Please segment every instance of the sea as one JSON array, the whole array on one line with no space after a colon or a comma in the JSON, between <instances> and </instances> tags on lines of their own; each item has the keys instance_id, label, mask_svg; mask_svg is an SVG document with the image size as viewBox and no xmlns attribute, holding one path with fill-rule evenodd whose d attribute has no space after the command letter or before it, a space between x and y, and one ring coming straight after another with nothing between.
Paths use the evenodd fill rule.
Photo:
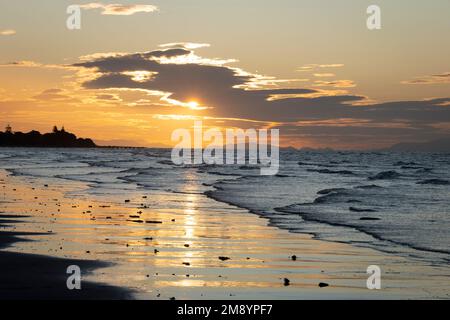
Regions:
<instances>
[{"instance_id":1,"label":"sea","mask_svg":"<svg viewBox=\"0 0 450 320\"><path fill-rule=\"evenodd\" d=\"M150 205L156 208L172 208L185 199L176 195L195 195L246 209L251 213L266 218L269 225L296 233L305 233L322 240L346 243L426 261L438 265L448 265L450 258L450 154L382 152L325 151L285 149L280 150L280 166L278 174L273 176L261 176L259 167L254 165L174 165L171 160L171 150L166 149L126 148L62 149L28 148L0 148L0 169L5 169L13 175L31 177L36 179L74 181L85 183L87 187L65 196L123 201L123 195L140 194L142 190L149 192L172 194L167 203L156 201Z\"/></svg>"}]
</instances>

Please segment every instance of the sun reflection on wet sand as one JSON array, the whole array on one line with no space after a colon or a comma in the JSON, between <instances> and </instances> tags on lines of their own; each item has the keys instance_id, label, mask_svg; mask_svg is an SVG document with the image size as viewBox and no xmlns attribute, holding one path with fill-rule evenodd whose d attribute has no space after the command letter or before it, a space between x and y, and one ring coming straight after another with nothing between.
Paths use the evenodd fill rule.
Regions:
<instances>
[{"instance_id":1,"label":"sun reflection on wet sand","mask_svg":"<svg viewBox=\"0 0 450 320\"><path fill-rule=\"evenodd\" d=\"M219 203L200 194L193 184L186 184L186 189L179 193L143 190L130 191L109 201L102 201L63 196L84 188L85 184L63 182L56 179L44 186L41 180L7 176L3 172L0 178L7 182L3 186L0 211L16 214L25 214L31 216L15 226L17 231L44 233L26 237L38 241L18 243L7 250L112 262L116 265L88 274L86 279L137 289L136 298L147 299L176 297L205 299L226 298L303 298L326 297L330 298L355 297L408 297L426 295L425 291L431 288L445 292L445 274L438 268L427 267L418 263L413 264L405 259L343 244L314 240L308 235L294 234L268 226L266 221L241 209ZM365 287L366 275L365 270L368 265L382 263L386 271L383 281L385 290L381 293L369 291ZM325 290L316 287L319 282L330 282L330 287ZM285 288L282 281L285 277L290 279L291 286ZM290 257L294 254L298 257L294 262Z\"/></svg>"}]
</instances>

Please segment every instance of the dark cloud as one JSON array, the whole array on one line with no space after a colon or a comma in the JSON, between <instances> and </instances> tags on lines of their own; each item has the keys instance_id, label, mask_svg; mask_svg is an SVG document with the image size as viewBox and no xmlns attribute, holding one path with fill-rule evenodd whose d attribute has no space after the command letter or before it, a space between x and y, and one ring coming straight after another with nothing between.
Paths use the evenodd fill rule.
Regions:
<instances>
[{"instance_id":1,"label":"dark cloud","mask_svg":"<svg viewBox=\"0 0 450 320\"><path fill-rule=\"evenodd\" d=\"M96 99L101 100L112 101L116 101L120 100L116 95L110 94L98 94L100 95L96 95Z\"/></svg>"},{"instance_id":2,"label":"dark cloud","mask_svg":"<svg viewBox=\"0 0 450 320\"><path fill-rule=\"evenodd\" d=\"M85 88L94 89L125 88L158 91L171 93L170 98L183 102L188 102L194 99L211 108L207 115L215 117L248 119L264 122L283 122L283 128L291 132L294 128L299 136L306 131L306 126L298 126L297 121L317 121L347 119L364 120L364 124L358 127L350 126L310 126L308 134L315 135L318 139L322 136L329 136L335 133L335 137L359 139L363 136L370 137L375 136L379 133L391 136L393 142L406 137L413 139L421 139L421 134L428 136L447 134L444 129L434 127L433 124L450 122L450 98L416 101L402 101L363 105L365 97L356 95L323 95L321 91L309 88L287 89L268 89L250 90L248 84L257 82L259 78L236 69L204 60L194 63L162 63L161 57L170 58L193 54L190 50L183 49L170 49L103 58L77 64L74 66L94 69L101 74L98 78L84 83ZM123 73L133 71L148 71L155 75L145 81L134 81L132 76ZM276 95L277 99L268 99ZM402 123L402 128L397 124Z\"/></svg>"},{"instance_id":3,"label":"dark cloud","mask_svg":"<svg viewBox=\"0 0 450 320\"><path fill-rule=\"evenodd\" d=\"M166 57L170 58L171 57L187 55L191 53L191 51L185 49L179 48L173 48L175 49L159 50L153 51L143 54L144 59L145 58L158 57Z\"/></svg>"},{"instance_id":4,"label":"dark cloud","mask_svg":"<svg viewBox=\"0 0 450 320\"><path fill-rule=\"evenodd\" d=\"M133 54L122 56L115 56L102 58L88 62L79 63L73 65L77 67L96 68L99 72L106 73L110 73L142 70L146 70L157 67L159 64L152 60L146 59L144 55L146 55L149 53L144 53L140 54Z\"/></svg>"}]
</instances>

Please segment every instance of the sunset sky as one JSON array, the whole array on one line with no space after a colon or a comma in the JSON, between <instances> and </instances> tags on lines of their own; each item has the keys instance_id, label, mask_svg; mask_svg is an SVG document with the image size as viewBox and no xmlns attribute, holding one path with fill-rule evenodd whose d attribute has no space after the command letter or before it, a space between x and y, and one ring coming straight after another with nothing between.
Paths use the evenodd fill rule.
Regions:
<instances>
[{"instance_id":1,"label":"sunset sky","mask_svg":"<svg viewBox=\"0 0 450 320\"><path fill-rule=\"evenodd\" d=\"M300 147L376 148L407 141L426 141L450 136L450 0L341 0L164 0L134 1L116 0L112 2L49 0L0 0L0 126L12 125L14 130L27 131L34 129L47 132L55 125L63 125L80 136L93 138L99 144L147 146L174 146L170 140L173 129L193 127L194 120L203 119L205 126L223 128L280 128L281 145ZM370 31L366 26L366 9L371 3L381 6L382 29ZM81 30L70 30L66 28L67 7L73 4L82 4Z\"/></svg>"}]
</instances>

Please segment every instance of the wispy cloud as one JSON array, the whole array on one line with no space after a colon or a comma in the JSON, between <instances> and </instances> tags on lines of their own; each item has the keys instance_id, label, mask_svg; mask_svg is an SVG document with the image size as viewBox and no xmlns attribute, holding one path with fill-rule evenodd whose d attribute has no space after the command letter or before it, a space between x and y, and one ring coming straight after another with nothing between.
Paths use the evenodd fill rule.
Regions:
<instances>
[{"instance_id":1,"label":"wispy cloud","mask_svg":"<svg viewBox=\"0 0 450 320\"><path fill-rule=\"evenodd\" d=\"M210 44L206 43L202 43L184 42L176 42L174 43L170 43L159 45L159 47L164 48L179 48L179 47L192 50L193 49L203 48L206 47L210 47Z\"/></svg>"},{"instance_id":2,"label":"wispy cloud","mask_svg":"<svg viewBox=\"0 0 450 320\"><path fill-rule=\"evenodd\" d=\"M402 81L402 84L450 84L450 72L446 72L444 73L427 76L422 77L418 77L412 80Z\"/></svg>"},{"instance_id":3,"label":"wispy cloud","mask_svg":"<svg viewBox=\"0 0 450 320\"><path fill-rule=\"evenodd\" d=\"M317 77L333 77L336 75L332 73L315 73L314 76Z\"/></svg>"},{"instance_id":4,"label":"wispy cloud","mask_svg":"<svg viewBox=\"0 0 450 320\"><path fill-rule=\"evenodd\" d=\"M343 64L322 64L318 66L321 68L337 68L342 67L345 65Z\"/></svg>"},{"instance_id":5,"label":"wispy cloud","mask_svg":"<svg viewBox=\"0 0 450 320\"><path fill-rule=\"evenodd\" d=\"M79 6L86 10L98 9L102 9L101 15L132 15L136 13L150 13L158 11L158 7L153 5L135 4L105 4L97 2L92 2L94 3L90 3Z\"/></svg>"},{"instance_id":6,"label":"wispy cloud","mask_svg":"<svg viewBox=\"0 0 450 320\"><path fill-rule=\"evenodd\" d=\"M344 67L344 64L336 63L332 63L334 64L309 64L302 66L297 69L297 71L302 72L316 70L322 68L337 68Z\"/></svg>"},{"instance_id":7,"label":"wispy cloud","mask_svg":"<svg viewBox=\"0 0 450 320\"><path fill-rule=\"evenodd\" d=\"M60 101L72 99L70 96L66 95L65 91L61 89L48 89L33 97L33 98L37 100L50 101Z\"/></svg>"},{"instance_id":8,"label":"wispy cloud","mask_svg":"<svg viewBox=\"0 0 450 320\"><path fill-rule=\"evenodd\" d=\"M325 81L318 80L314 82L314 86L323 87L345 88L349 88L354 87L357 85L351 80L343 80Z\"/></svg>"},{"instance_id":9,"label":"wispy cloud","mask_svg":"<svg viewBox=\"0 0 450 320\"><path fill-rule=\"evenodd\" d=\"M8 36L15 35L16 33L16 31L11 29L7 29L5 30L0 30L0 35L3 36Z\"/></svg>"},{"instance_id":10,"label":"wispy cloud","mask_svg":"<svg viewBox=\"0 0 450 320\"><path fill-rule=\"evenodd\" d=\"M67 66L55 64L44 64L32 61L22 60L24 61L16 61L4 63L0 63L0 68L11 68L15 67L20 68L34 68L63 69L67 69Z\"/></svg>"}]
</instances>

